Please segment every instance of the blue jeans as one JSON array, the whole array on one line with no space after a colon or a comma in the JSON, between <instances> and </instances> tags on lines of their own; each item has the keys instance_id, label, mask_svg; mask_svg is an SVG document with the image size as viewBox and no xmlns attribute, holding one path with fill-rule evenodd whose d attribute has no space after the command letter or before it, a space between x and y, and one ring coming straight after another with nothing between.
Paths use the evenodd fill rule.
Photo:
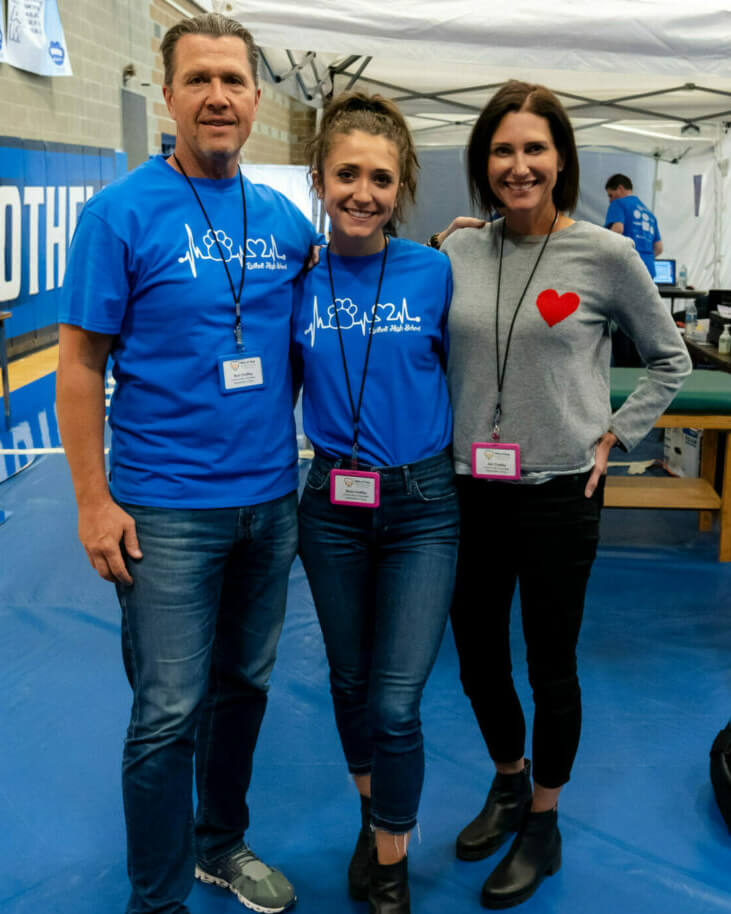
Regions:
<instances>
[{"instance_id":1,"label":"blue jeans","mask_svg":"<svg viewBox=\"0 0 731 914\"><path fill-rule=\"evenodd\" d=\"M419 709L422 692L438 651L451 601L456 570L459 526L457 500L450 456L445 452L409 466L378 468L381 478L381 505L375 509L330 504L328 470L342 462L315 456L299 508L301 552L327 648L336 721L349 769L353 774L372 774L372 819L376 827L403 834L415 826L424 773L424 756Z\"/></svg>"},{"instance_id":2,"label":"blue jeans","mask_svg":"<svg viewBox=\"0 0 731 914\"><path fill-rule=\"evenodd\" d=\"M270 502L241 508L194 510L122 505L135 519L143 559L127 560L134 584L116 586L122 611L122 644L125 667L134 695L123 758L123 792L128 842L128 870L132 888L127 914L182 914L193 882L195 859L209 860L239 845L250 820L245 797L251 775L253 754L266 703L266 694L284 616L289 568L296 552L296 496L294 492ZM191 793L195 750L198 807L194 825Z\"/></svg>"}]
</instances>

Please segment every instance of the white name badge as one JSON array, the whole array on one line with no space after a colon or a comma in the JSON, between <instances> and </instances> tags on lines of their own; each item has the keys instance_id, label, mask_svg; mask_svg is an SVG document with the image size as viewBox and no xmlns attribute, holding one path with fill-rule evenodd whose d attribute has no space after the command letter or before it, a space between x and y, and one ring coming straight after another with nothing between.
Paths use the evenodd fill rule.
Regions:
<instances>
[{"instance_id":1,"label":"white name badge","mask_svg":"<svg viewBox=\"0 0 731 914\"><path fill-rule=\"evenodd\" d=\"M472 446L472 475L477 478L508 479L520 479L520 446L516 444L506 444L491 442L475 442Z\"/></svg>"},{"instance_id":2,"label":"white name badge","mask_svg":"<svg viewBox=\"0 0 731 914\"><path fill-rule=\"evenodd\" d=\"M350 469L331 469L330 474L330 502L337 505L347 505L374 508L378 507L380 503L380 477L378 473L366 471L358 471Z\"/></svg>"},{"instance_id":3,"label":"white name badge","mask_svg":"<svg viewBox=\"0 0 731 914\"><path fill-rule=\"evenodd\" d=\"M240 354L223 356L218 359L220 384L223 393L227 394L254 389L262 388L264 384L261 356L249 354L245 355Z\"/></svg>"}]
</instances>

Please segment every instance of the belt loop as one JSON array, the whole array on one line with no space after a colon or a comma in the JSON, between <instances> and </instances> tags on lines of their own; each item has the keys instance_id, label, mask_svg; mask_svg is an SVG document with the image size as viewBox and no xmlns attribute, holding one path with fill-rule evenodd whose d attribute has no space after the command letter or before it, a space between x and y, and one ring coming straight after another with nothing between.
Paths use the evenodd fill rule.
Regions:
<instances>
[{"instance_id":1,"label":"belt loop","mask_svg":"<svg viewBox=\"0 0 731 914\"><path fill-rule=\"evenodd\" d=\"M404 487L406 494L411 494L411 477L409 465L402 465L401 469L403 475Z\"/></svg>"}]
</instances>

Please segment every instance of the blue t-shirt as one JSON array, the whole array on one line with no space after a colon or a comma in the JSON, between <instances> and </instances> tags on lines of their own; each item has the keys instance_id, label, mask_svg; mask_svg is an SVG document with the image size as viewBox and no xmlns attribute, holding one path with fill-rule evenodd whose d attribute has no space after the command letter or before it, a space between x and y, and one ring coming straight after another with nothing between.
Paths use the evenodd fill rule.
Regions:
<instances>
[{"instance_id":1,"label":"blue t-shirt","mask_svg":"<svg viewBox=\"0 0 731 914\"><path fill-rule=\"evenodd\" d=\"M451 267L445 254L404 239L391 238L377 311L360 417L359 458L363 463L378 466L402 465L432 456L452 443L452 417L444 371L447 351L446 324L452 289ZM331 456L351 456L353 425L328 274L326 252L322 250L319 265L299 279L295 309L294 342L303 376L303 428L317 450ZM353 399L357 405L383 253L359 257L330 256L335 294Z\"/></svg>"},{"instance_id":2,"label":"blue t-shirt","mask_svg":"<svg viewBox=\"0 0 731 914\"><path fill-rule=\"evenodd\" d=\"M611 201L607 211L605 227L609 228L615 223L623 223L623 235L629 237L634 241L635 247L650 273L654 278L654 257L653 246L655 241L661 240L656 218L637 196L631 195Z\"/></svg>"},{"instance_id":3,"label":"blue t-shirt","mask_svg":"<svg viewBox=\"0 0 731 914\"><path fill-rule=\"evenodd\" d=\"M294 284L316 234L310 223L292 203L271 188L244 180L248 231L245 255L240 179L192 179L216 234L237 291L244 261L246 269L241 308L245 354L261 356L264 387L224 395L219 380L218 357L234 354L235 307L221 256L199 205L185 178L159 157L152 159L93 197L84 208L73 240L61 298L59 321L116 337L112 350L115 387L110 409L112 438L110 490L118 501L164 507L211 508L256 504L291 492L297 485L297 453L292 407L292 383L289 353Z\"/></svg>"}]
</instances>

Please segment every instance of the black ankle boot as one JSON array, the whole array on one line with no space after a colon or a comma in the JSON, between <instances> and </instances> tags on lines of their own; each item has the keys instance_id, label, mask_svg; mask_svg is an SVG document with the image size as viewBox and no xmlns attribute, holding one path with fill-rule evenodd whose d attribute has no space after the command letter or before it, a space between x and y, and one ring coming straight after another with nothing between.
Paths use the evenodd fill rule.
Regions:
<instances>
[{"instance_id":1,"label":"black ankle boot","mask_svg":"<svg viewBox=\"0 0 731 914\"><path fill-rule=\"evenodd\" d=\"M369 904L369 914L410 914L410 898L409 894L407 856L403 857L400 861L394 864L378 864L375 848L371 855L369 872L370 880L368 900Z\"/></svg>"},{"instance_id":2,"label":"black ankle boot","mask_svg":"<svg viewBox=\"0 0 731 914\"><path fill-rule=\"evenodd\" d=\"M526 759L524 770L515 774L496 774L482 810L475 819L462 830L457 839L456 852L458 858L469 861L480 860L490 855L502 845L512 833L517 832L531 802L532 792L530 777L530 761Z\"/></svg>"},{"instance_id":3,"label":"black ankle boot","mask_svg":"<svg viewBox=\"0 0 731 914\"><path fill-rule=\"evenodd\" d=\"M364 901L368 899L369 881L369 863L371 854L375 847L375 839L371 824L370 816L371 802L370 798L361 795L361 828L348 869L348 888L350 896L355 900Z\"/></svg>"},{"instance_id":4,"label":"black ankle boot","mask_svg":"<svg viewBox=\"0 0 731 914\"><path fill-rule=\"evenodd\" d=\"M561 864L561 837L557 824L557 810L542 812L530 812L525 819L507 854L487 879L482 888L481 902L484 907L492 909L508 908L522 903L534 893L545 876L557 872Z\"/></svg>"}]
</instances>

